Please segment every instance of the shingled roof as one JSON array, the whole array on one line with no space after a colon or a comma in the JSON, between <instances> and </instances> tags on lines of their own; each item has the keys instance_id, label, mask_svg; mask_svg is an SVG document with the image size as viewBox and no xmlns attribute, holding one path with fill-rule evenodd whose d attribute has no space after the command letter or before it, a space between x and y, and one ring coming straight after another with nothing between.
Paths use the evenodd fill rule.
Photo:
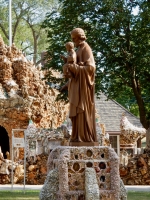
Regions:
<instances>
[{"instance_id":1,"label":"shingled roof","mask_svg":"<svg viewBox=\"0 0 150 200\"><path fill-rule=\"evenodd\" d=\"M106 131L111 132L120 132L120 121L122 117L123 114L125 114L125 115L129 121L129 122L138 127L142 127L142 125L140 122L139 118L138 118L131 113L121 105L114 100L107 100L107 95L106 97L103 93L102 95L101 93L100 98L101 99L95 98L95 105L97 112L100 116L100 123L105 124L106 130Z\"/></svg>"}]
</instances>

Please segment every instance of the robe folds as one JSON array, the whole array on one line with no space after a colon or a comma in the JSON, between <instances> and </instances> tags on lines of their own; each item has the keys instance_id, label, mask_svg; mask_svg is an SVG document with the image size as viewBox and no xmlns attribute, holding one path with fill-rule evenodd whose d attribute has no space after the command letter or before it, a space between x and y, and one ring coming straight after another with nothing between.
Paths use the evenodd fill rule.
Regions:
<instances>
[{"instance_id":1,"label":"robe folds","mask_svg":"<svg viewBox=\"0 0 150 200\"><path fill-rule=\"evenodd\" d=\"M95 111L94 92L95 82L94 84L95 78L95 63L92 51L89 45L85 42L83 42L78 49L76 53L77 55L77 64L74 64L70 65L69 70L71 71L72 75L72 76L69 81L68 91L70 107L69 116L72 122L72 129L71 142L97 142L96 130L95 125Z\"/></svg>"}]
</instances>

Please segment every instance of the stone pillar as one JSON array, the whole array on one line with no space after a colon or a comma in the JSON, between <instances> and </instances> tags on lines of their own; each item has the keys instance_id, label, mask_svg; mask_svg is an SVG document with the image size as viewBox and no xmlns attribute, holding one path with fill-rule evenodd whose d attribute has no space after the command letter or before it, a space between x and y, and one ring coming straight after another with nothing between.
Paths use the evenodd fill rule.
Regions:
<instances>
[{"instance_id":1,"label":"stone pillar","mask_svg":"<svg viewBox=\"0 0 150 200\"><path fill-rule=\"evenodd\" d=\"M86 200L99 200L100 198L100 192L97 180L96 173L94 168L86 168L85 171L85 186Z\"/></svg>"},{"instance_id":2,"label":"stone pillar","mask_svg":"<svg viewBox=\"0 0 150 200\"><path fill-rule=\"evenodd\" d=\"M68 159L66 159L70 157L70 152L67 148L66 150L64 150L60 157L60 159L58 163L59 179L59 192L64 199L64 195L69 191L68 184Z\"/></svg>"},{"instance_id":3,"label":"stone pillar","mask_svg":"<svg viewBox=\"0 0 150 200\"><path fill-rule=\"evenodd\" d=\"M111 168L110 172L111 176L111 190L114 190L115 192L115 200L119 200L120 185L120 181L119 168L119 161L118 156L115 152L114 149L111 148L111 151L109 151L109 155L111 164ZM115 177L114 175L115 173Z\"/></svg>"}]
</instances>

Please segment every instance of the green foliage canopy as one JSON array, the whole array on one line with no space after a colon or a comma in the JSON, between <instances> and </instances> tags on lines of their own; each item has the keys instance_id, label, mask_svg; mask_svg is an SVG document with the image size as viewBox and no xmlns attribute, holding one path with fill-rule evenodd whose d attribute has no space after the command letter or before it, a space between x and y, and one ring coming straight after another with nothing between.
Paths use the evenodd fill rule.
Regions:
<instances>
[{"instance_id":1,"label":"green foliage canopy","mask_svg":"<svg viewBox=\"0 0 150 200\"><path fill-rule=\"evenodd\" d=\"M87 41L90 45L93 51L95 57L97 69L96 70L96 93L98 94L101 92L105 93L109 98L118 99L122 102L125 97L127 105L133 98L138 109L141 122L145 128L149 128L150 106L150 99L149 95L150 91L150 2L145 0L132 1L130 0L87 0L60 0L61 9L48 13L44 22L43 26L47 32L47 35L49 46L47 50L48 61L44 68L47 69L54 69L61 72L63 63L60 59L60 54L65 52L64 44L70 40L70 33L73 28L80 27L84 29L87 37ZM60 78L55 78L50 72L47 77L48 82L62 85L64 80ZM133 10L138 8L138 12L134 15Z\"/></svg>"},{"instance_id":2,"label":"green foliage canopy","mask_svg":"<svg viewBox=\"0 0 150 200\"><path fill-rule=\"evenodd\" d=\"M41 51L45 50L46 48L46 42L45 40L46 36L45 32L41 29L41 23L44 19L46 12L50 11L53 6L54 6L56 1L50 0L13 0L12 3L12 41L18 48L22 49L24 53L32 58L33 58L34 63L37 64L37 62L41 57ZM8 43L9 35L9 24L8 20L9 16L9 1L4 0L0 0L0 33L4 39L5 43Z\"/></svg>"}]
</instances>

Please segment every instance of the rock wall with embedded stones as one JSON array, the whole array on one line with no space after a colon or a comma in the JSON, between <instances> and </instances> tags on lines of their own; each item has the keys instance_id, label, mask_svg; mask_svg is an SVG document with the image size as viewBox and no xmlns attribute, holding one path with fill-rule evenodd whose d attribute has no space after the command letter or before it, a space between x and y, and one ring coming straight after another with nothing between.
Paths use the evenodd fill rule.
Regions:
<instances>
[{"instance_id":1,"label":"rock wall with embedded stones","mask_svg":"<svg viewBox=\"0 0 150 200\"><path fill-rule=\"evenodd\" d=\"M67 130L67 127L63 125L62 126L52 130L50 129L44 129L36 128L34 124L30 122L25 132L26 136L26 183L29 184L44 184L45 179L47 174L47 163L48 155L50 151L58 146L62 145L67 146L70 135ZM13 172L14 170L14 180L13 178L14 183L18 183L23 184L24 172L24 149L22 148L15 148L13 153L14 157ZM7 151L7 159L4 159L2 152L0 152L0 184L6 184L11 183L12 162L10 159L9 153ZM20 138L23 137L23 132L19 131L16 136Z\"/></svg>"},{"instance_id":2,"label":"rock wall with embedded stones","mask_svg":"<svg viewBox=\"0 0 150 200\"><path fill-rule=\"evenodd\" d=\"M128 147L128 145L132 145L135 149L136 144L138 139L141 139L145 137L146 135L146 129L144 128L140 128L135 126L129 122L126 116L122 116L122 118L120 122L120 127L121 131L120 138L120 147L121 149L124 148Z\"/></svg>"},{"instance_id":3,"label":"rock wall with embedded stones","mask_svg":"<svg viewBox=\"0 0 150 200\"><path fill-rule=\"evenodd\" d=\"M56 147L50 154L48 160L48 176L42 189L40 193L40 200L47 200L49 196L54 196L53 200L63 199L64 200L79 200L84 199L91 200L95 200L94 196L90 197L90 191L88 190L88 196L85 195L86 191L89 187L88 183L95 183L99 192L99 196L101 200L107 200L111 199L118 200L120 199L120 187L119 164L119 159L117 155L114 150L108 147ZM51 182L50 181L49 176L57 178L57 181L53 184L53 188L47 194L46 192ZM94 173L94 177L89 176L85 173L90 167ZM92 182L92 180L92 179L96 177L97 181L96 180ZM89 180L85 183L85 182L89 177L91 180ZM59 191L55 189L59 187ZM94 191L91 191L93 195Z\"/></svg>"},{"instance_id":4,"label":"rock wall with embedded stones","mask_svg":"<svg viewBox=\"0 0 150 200\"><path fill-rule=\"evenodd\" d=\"M45 180L47 173L47 163L48 155L42 154L37 156L36 155L36 160L32 159L27 160L26 165L26 184L37 185L43 184ZM24 161L22 160L14 162L13 165L12 164L12 161L8 159L5 159L0 156L0 184L9 184L11 183L12 173L12 166L13 166L13 180L14 184L23 184L24 182Z\"/></svg>"},{"instance_id":5,"label":"rock wall with embedded stones","mask_svg":"<svg viewBox=\"0 0 150 200\"><path fill-rule=\"evenodd\" d=\"M28 61L24 56L21 51L16 48L14 44L10 47L4 44L2 37L0 35L0 125L4 127L8 133L10 141L10 150L12 142L11 139L12 129L26 129L28 124L29 119L32 119L36 127L47 128L51 127L55 128L61 124L65 119L68 112L68 106L64 105L63 103L57 102L55 100L58 91L49 88L49 87L42 78L45 76L39 67L35 67L32 62Z\"/></svg>"},{"instance_id":6,"label":"rock wall with embedded stones","mask_svg":"<svg viewBox=\"0 0 150 200\"><path fill-rule=\"evenodd\" d=\"M129 160L127 165L126 166L120 165L120 175L125 185L150 185L150 149L145 149L143 154L136 155L130 159Z\"/></svg>"}]
</instances>

